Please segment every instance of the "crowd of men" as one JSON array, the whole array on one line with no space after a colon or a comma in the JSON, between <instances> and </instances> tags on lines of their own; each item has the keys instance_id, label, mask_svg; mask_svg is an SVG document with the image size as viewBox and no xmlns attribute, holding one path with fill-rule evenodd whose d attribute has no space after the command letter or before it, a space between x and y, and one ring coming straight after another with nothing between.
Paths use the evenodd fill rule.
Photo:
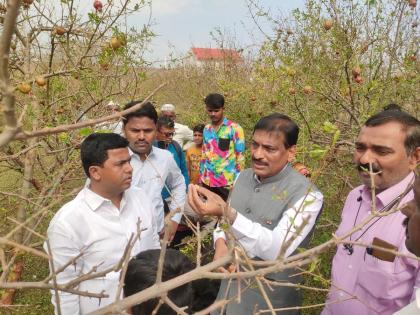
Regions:
<instances>
[{"instance_id":1,"label":"crowd of men","mask_svg":"<svg viewBox=\"0 0 420 315\"><path fill-rule=\"evenodd\" d=\"M121 133L92 133L81 144L81 162L88 179L85 186L74 199L61 208L50 222L45 250L52 256L51 271L59 270L54 279L60 285L76 280L75 291L104 294L108 297L98 298L72 291L51 291L56 314L60 308L62 314L85 314L112 303L119 297L132 295L155 284L162 237L166 234L172 248L167 250L162 276L163 282L193 269L193 264L178 250L187 236L195 235L183 219L192 208L196 215L189 218L194 221L211 216L228 222L215 226L213 235L214 261L228 254L228 242L235 241L250 259L266 261L281 260L307 246L323 206L323 193L309 180L307 168L301 165L294 168L299 132L299 126L287 115L275 113L263 117L255 124L249 148L252 167L244 169L245 141L243 127L225 117L225 103L222 95L212 92L203 101L211 123L197 125L193 129L176 122L175 106L166 103L161 107L159 116L153 104L147 103L123 117ZM415 175L420 159L420 121L394 104L373 115L363 125L355 143L354 162L362 183L348 194L342 213L341 222L334 236L337 240L337 251L332 262L331 287L321 314L420 314L420 262L413 254L420 255L420 181ZM272 308L284 314L299 314L302 303L299 273L295 268L273 272L265 276L268 282L247 283L239 279L221 282L216 299L229 301L221 309L213 310L211 314L245 315ZM186 284L168 293L168 298L179 307L187 306L186 314L201 310L213 302L206 290L209 286L202 280ZM177 314L167 305L160 306L157 298L131 308L132 314ZM112 270L121 260L130 241L131 259L123 280L119 270ZM249 271L248 267L225 265L218 272ZM108 271L100 277L89 277L92 272ZM127 103L124 109L138 105L140 101Z\"/></svg>"}]
</instances>

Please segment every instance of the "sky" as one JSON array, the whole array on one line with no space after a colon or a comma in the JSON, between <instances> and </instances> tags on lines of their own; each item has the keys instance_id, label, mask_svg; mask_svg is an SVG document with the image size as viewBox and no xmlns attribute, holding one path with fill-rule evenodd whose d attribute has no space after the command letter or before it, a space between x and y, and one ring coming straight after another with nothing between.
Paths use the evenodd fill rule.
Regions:
<instances>
[{"instance_id":1,"label":"sky","mask_svg":"<svg viewBox=\"0 0 420 315\"><path fill-rule=\"evenodd\" d=\"M157 36L153 40L150 46L150 51L145 57L154 60L165 60L172 52L176 56L184 55L192 47L217 47L217 43L213 41L210 33L218 28L224 32L238 47L245 48L260 43L264 38L252 20L245 0L152 0L152 16L153 24L152 29ZM276 16L288 16L293 9L304 7L304 0L259 0L260 4ZM133 16L128 23L138 27L144 20L145 12L142 16ZM261 25L266 32L270 32L269 25L261 21Z\"/></svg>"}]
</instances>

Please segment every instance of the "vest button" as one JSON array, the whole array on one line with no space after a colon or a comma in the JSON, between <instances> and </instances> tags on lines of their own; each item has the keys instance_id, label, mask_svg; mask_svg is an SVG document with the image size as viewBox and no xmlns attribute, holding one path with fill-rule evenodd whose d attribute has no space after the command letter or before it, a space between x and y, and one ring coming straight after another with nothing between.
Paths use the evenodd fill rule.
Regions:
<instances>
[{"instance_id":1,"label":"vest button","mask_svg":"<svg viewBox=\"0 0 420 315\"><path fill-rule=\"evenodd\" d=\"M250 212L251 214L251 209L250 208L246 208L245 211L245 212L249 214Z\"/></svg>"},{"instance_id":2,"label":"vest button","mask_svg":"<svg viewBox=\"0 0 420 315\"><path fill-rule=\"evenodd\" d=\"M260 188L258 187L257 187L254 189L255 193L259 193L260 192Z\"/></svg>"}]
</instances>

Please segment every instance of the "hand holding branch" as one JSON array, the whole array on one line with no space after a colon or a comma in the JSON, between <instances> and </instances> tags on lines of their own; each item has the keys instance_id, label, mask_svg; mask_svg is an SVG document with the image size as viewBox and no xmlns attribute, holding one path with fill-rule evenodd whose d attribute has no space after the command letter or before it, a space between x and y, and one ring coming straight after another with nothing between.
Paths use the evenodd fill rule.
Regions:
<instances>
[{"instance_id":1,"label":"hand holding branch","mask_svg":"<svg viewBox=\"0 0 420 315\"><path fill-rule=\"evenodd\" d=\"M188 191L188 200L189 204L194 211L198 214L203 216L205 215L218 216L220 217L224 215L228 218L231 225L235 220L237 215L236 210L228 206L228 205L221 197L205 188L194 184L190 184Z\"/></svg>"}]
</instances>

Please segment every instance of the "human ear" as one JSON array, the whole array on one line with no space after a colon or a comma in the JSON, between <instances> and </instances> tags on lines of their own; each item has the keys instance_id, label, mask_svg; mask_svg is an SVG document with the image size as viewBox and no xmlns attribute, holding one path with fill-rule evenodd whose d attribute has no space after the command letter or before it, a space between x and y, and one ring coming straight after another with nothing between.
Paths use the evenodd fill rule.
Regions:
<instances>
[{"instance_id":1,"label":"human ear","mask_svg":"<svg viewBox=\"0 0 420 315\"><path fill-rule=\"evenodd\" d=\"M296 154L296 145L295 145L291 146L291 147L287 149L288 153L288 162L292 162L295 158Z\"/></svg>"},{"instance_id":2,"label":"human ear","mask_svg":"<svg viewBox=\"0 0 420 315\"><path fill-rule=\"evenodd\" d=\"M98 166L90 166L89 168L89 172L91 180L99 181L101 178L101 168Z\"/></svg>"},{"instance_id":3,"label":"human ear","mask_svg":"<svg viewBox=\"0 0 420 315\"><path fill-rule=\"evenodd\" d=\"M410 168L412 171L416 170L416 169L420 163L420 147L418 147L410 154L409 159L409 164Z\"/></svg>"}]
</instances>

